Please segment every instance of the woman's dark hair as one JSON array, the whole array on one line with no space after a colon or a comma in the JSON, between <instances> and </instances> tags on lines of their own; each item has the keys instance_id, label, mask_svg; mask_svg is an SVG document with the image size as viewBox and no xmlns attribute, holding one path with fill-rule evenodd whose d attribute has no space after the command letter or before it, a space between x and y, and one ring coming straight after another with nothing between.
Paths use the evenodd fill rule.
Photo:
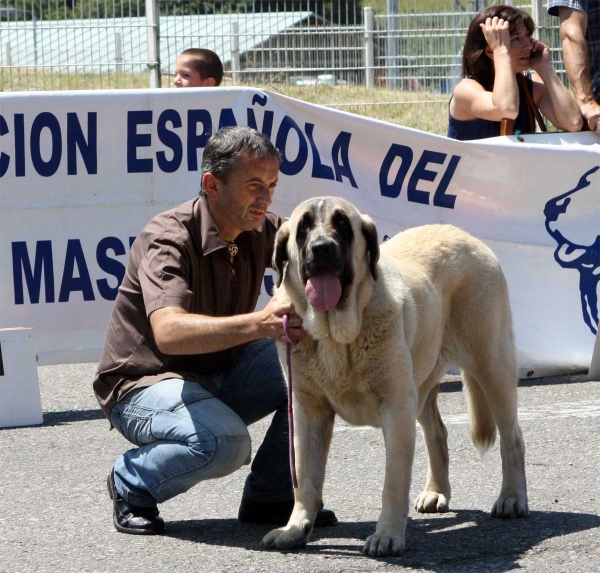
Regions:
<instances>
[{"instance_id":1,"label":"woman's dark hair","mask_svg":"<svg viewBox=\"0 0 600 573\"><path fill-rule=\"evenodd\" d=\"M485 54L485 49L488 45L480 25L485 23L486 19L497 17L509 22L509 29L511 34L519 24L523 23L529 34L533 34L535 25L531 17L525 12L511 6L501 5L495 5L482 10L474 17L469 26L463 50L462 67L462 77L469 77L475 79L488 91L493 91L494 73L493 60Z\"/></svg>"},{"instance_id":2,"label":"woman's dark hair","mask_svg":"<svg viewBox=\"0 0 600 573\"><path fill-rule=\"evenodd\" d=\"M216 178L225 182L231 172L235 169L238 159L247 155L257 159L266 160L273 159L281 163L281 153L266 136L249 127L241 126L223 127L209 139L204 150L201 167L201 188L200 195L204 194L202 183L203 175L208 172L213 174Z\"/></svg>"}]
</instances>

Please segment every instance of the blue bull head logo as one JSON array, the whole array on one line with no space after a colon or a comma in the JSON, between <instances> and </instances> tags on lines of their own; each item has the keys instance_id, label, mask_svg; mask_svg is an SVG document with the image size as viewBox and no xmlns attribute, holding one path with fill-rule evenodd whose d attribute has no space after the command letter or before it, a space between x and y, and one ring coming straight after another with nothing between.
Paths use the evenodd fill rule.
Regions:
<instances>
[{"instance_id":1,"label":"blue bull head logo","mask_svg":"<svg viewBox=\"0 0 600 573\"><path fill-rule=\"evenodd\" d=\"M594 335L598 332L599 318L597 286L600 281L600 224L598 224L600 214L598 210L588 215L593 217L596 221L591 227L591 235L584 236L580 233L574 232L571 226L571 232L566 230L567 225L562 225L569 217L568 209L578 193L588 192L595 193L598 199L593 205L600 205L600 166L596 166L588 171L582 176L574 189L547 202L544 209L545 225L548 232L558 245L554 254L555 259L562 268L578 269L580 276L579 285L583 319Z\"/></svg>"}]
</instances>

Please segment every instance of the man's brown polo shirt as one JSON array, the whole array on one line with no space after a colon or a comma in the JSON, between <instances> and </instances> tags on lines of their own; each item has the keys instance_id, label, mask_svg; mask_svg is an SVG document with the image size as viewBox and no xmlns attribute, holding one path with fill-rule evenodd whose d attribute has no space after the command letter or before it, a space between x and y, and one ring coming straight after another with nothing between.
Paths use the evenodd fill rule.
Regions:
<instances>
[{"instance_id":1,"label":"man's brown polo shirt","mask_svg":"<svg viewBox=\"0 0 600 573\"><path fill-rule=\"evenodd\" d=\"M271 266L275 234L283 220L269 212L259 230L241 233L236 240L239 250L231 263L227 246L221 238L204 198L200 197L182 204L153 218L133 243L124 279L120 287L109 322L101 358L93 385L97 399L109 420L111 407L132 390L149 386L164 379L176 377L199 382L211 389L211 375L226 368L240 351L242 346L219 352L197 355L164 355L156 346L148 317L152 311L165 307L180 307L191 313L214 316L229 316L253 312L259 295L265 268Z\"/></svg>"}]
</instances>

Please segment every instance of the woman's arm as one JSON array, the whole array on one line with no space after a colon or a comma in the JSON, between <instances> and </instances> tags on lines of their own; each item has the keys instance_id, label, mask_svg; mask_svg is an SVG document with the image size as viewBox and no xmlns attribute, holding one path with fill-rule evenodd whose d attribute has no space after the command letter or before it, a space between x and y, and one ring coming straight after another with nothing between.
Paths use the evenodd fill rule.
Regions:
<instances>
[{"instance_id":1,"label":"woman's arm","mask_svg":"<svg viewBox=\"0 0 600 573\"><path fill-rule=\"evenodd\" d=\"M510 43L509 23L494 16L493 20L488 18L481 28L488 45L486 53L493 58L495 75L492 93L486 90L476 81L468 78L463 79L455 88L454 95L450 105L450 114L457 120L470 120L478 118L494 121L500 121L505 118L513 119L517 117L519 109L519 96L515 73L509 53Z\"/></svg>"},{"instance_id":2,"label":"woman's arm","mask_svg":"<svg viewBox=\"0 0 600 573\"><path fill-rule=\"evenodd\" d=\"M558 129L569 131L579 131L584 123L578 104L573 96L560 80L550 61L550 50L546 45L533 39L531 62L531 68L537 72L539 78L534 78L533 94L534 100L541 111Z\"/></svg>"}]
</instances>

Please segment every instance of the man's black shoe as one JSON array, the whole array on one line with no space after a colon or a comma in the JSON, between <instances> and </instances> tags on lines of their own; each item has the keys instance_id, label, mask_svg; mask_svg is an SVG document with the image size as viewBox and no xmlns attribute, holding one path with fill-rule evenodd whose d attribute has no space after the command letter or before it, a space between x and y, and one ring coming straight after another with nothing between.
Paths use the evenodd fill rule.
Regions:
<instances>
[{"instance_id":1,"label":"man's black shoe","mask_svg":"<svg viewBox=\"0 0 600 573\"><path fill-rule=\"evenodd\" d=\"M286 525L292 512L294 505L294 500L272 503L258 503L243 495L239 509L238 520L245 523L272 523L280 525ZM333 510L321 509L317 514L314 525L314 527L323 527L336 524L338 520Z\"/></svg>"},{"instance_id":2,"label":"man's black shoe","mask_svg":"<svg viewBox=\"0 0 600 573\"><path fill-rule=\"evenodd\" d=\"M157 507L149 508L132 506L124 501L116 489L114 481L114 469L112 469L108 476L107 481L108 492L110 497L113 501L113 522L116 529L121 532L130 534L147 535L162 534L165 530L165 525L163 519L159 517L159 511Z\"/></svg>"}]
</instances>

